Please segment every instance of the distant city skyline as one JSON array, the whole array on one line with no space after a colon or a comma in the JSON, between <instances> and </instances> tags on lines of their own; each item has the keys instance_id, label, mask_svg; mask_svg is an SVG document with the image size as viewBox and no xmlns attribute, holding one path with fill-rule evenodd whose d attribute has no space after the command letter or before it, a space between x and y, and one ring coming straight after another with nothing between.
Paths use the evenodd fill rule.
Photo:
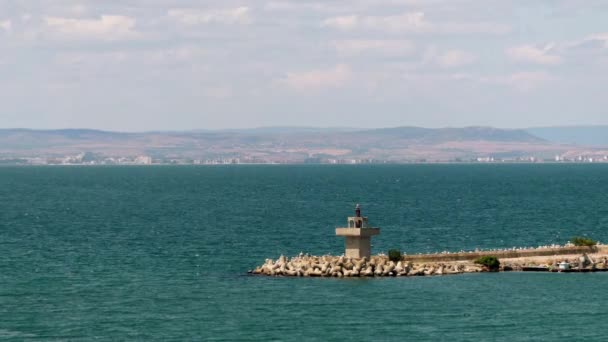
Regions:
<instances>
[{"instance_id":1,"label":"distant city skyline","mask_svg":"<svg viewBox=\"0 0 608 342\"><path fill-rule=\"evenodd\" d=\"M44 129L84 128L127 132L210 129L243 129L261 127L339 127L376 128L405 126L438 127L487 126L505 128L608 125L608 97L604 95L608 79L608 2L596 0L518 2L459 0L327 0L323 1L281 0L240 1L230 0L137 0L111 1L89 0L0 1L0 100L0 127Z\"/></svg>"}]
</instances>

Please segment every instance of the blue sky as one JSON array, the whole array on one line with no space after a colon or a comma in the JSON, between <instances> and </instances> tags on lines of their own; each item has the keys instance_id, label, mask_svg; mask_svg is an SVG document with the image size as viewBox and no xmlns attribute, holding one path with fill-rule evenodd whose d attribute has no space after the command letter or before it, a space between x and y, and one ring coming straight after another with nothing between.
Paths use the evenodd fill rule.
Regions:
<instances>
[{"instance_id":1,"label":"blue sky","mask_svg":"<svg viewBox=\"0 0 608 342\"><path fill-rule=\"evenodd\" d=\"M584 0L557 1L385 0L268 0L246 1L220 0L100 0L78 1L56 0L14 0L0 2L0 127L57 128L92 128L127 131L236 128L267 126L312 126L383 127L412 125L430 127L481 125L512 127L558 125L608 124L608 1Z\"/></svg>"}]
</instances>

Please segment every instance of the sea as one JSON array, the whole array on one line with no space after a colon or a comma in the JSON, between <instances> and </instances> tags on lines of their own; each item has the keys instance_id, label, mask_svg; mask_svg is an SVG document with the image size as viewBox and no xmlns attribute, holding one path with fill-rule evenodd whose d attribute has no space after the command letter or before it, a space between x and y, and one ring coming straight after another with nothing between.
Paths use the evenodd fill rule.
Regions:
<instances>
[{"instance_id":1,"label":"sea","mask_svg":"<svg viewBox=\"0 0 608 342\"><path fill-rule=\"evenodd\" d=\"M247 271L281 255L294 256L301 253L341 255L345 242L335 235L335 227L344 226L358 202L373 227L381 227L381 234L373 239L372 253L384 253L395 248L407 254L563 244L576 235L608 242L608 165L590 164L430 164L426 165L340 165L114 166L0 167L0 341L488 341L608 341L608 274L485 273L443 276L362 279L266 277L249 275Z\"/></svg>"}]
</instances>

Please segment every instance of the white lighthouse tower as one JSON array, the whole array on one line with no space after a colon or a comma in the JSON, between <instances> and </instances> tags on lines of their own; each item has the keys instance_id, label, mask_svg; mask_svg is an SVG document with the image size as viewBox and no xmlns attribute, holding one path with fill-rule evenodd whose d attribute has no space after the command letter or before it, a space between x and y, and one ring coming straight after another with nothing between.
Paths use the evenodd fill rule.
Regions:
<instances>
[{"instance_id":1,"label":"white lighthouse tower","mask_svg":"<svg viewBox=\"0 0 608 342\"><path fill-rule=\"evenodd\" d=\"M348 217L348 223L347 227L336 228L336 236L345 236L345 256L351 258L361 258L365 257L369 259L371 251L371 237L380 234L380 229L369 227L368 222L368 217L361 217L361 209L358 203L355 209L355 217Z\"/></svg>"}]
</instances>

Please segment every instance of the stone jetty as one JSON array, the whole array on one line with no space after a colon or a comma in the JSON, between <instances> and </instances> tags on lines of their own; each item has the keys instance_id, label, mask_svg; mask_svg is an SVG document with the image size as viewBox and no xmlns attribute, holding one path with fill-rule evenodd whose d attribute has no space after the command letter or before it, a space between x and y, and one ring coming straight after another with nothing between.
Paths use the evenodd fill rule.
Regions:
<instances>
[{"instance_id":1,"label":"stone jetty","mask_svg":"<svg viewBox=\"0 0 608 342\"><path fill-rule=\"evenodd\" d=\"M483 267L472 263L414 263L406 261L389 261L387 257L382 255L359 258L347 258L343 256L315 256L301 255L291 258L281 257L276 260L267 259L265 263L251 271L252 274L272 276L330 277L370 277L393 276L409 276L454 274L483 271Z\"/></svg>"},{"instance_id":2,"label":"stone jetty","mask_svg":"<svg viewBox=\"0 0 608 342\"><path fill-rule=\"evenodd\" d=\"M442 253L410 256L405 255L398 261L392 261L385 255L375 255L368 258L350 258L343 256L312 256L303 254L290 258L281 255L277 260L267 259L264 264L248 272L255 275L276 276L311 277L394 277L417 276L446 275L467 273L490 272L488 268L474 262L480 257L501 255L502 251L505 257L499 258L500 266L497 271L552 271L583 272L608 271L608 246L602 245L591 247L581 247L567 246L544 248L519 249L516 256L510 250L455 253L451 254ZM568 270L560 270L559 265L563 263L568 265ZM470 256L465 259L464 255Z\"/></svg>"},{"instance_id":3,"label":"stone jetty","mask_svg":"<svg viewBox=\"0 0 608 342\"><path fill-rule=\"evenodd\" d=\"M264 264L248 272L256 275L314 277L354 277L419 276L442 275L497 271L550 271L577 272L608 271L608 246L599 244L594 246L576 246L570 243L564 246L554 245L531 248L516 248L480 251L445 252L430 254L403 255L390 259L385 255L370 255L371 247L371 237L380 234L380 229L371 227L368 222L368 218L361 215L361 208L358 203L355 208L355 216L348 217L346 227L336 228L336 236L345 237L345 253L341 256L312 256L303 254L290 258L281 255L277 260L267 259ZM500 266L485 266L475 262L481 257L493 257L499 260Z\"/></svg>"}]
</instances>

